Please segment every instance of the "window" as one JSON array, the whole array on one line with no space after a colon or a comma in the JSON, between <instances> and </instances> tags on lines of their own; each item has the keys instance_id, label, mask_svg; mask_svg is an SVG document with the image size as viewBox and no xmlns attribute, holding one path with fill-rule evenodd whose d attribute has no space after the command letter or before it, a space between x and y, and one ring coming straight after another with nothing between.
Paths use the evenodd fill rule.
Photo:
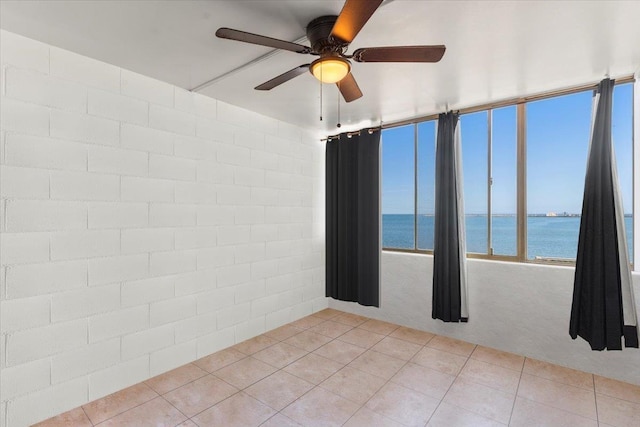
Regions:
<instances>
[{"instance_id":1,"label":"window","mask_svg":"<svg viewBox=\"0 0 640 427\"><path fill-rule=\"evenodd\" d=\"M491 254L503 256L517 256L517 111L515 106L510 106L491 111L491 189Z\"/></svg>"},{"instance_id":2,"label":"window","mask_svg":"<svg viewBox=\"0 0 640 427\"><path fill-rule=\"evenodd\" d=\"M415 249L415 143L414 126L405 126L382 131L382 213L383 247L401 249Z\"/></svg>"},{"instance_id":3,"label":"window","mask_svg":"<svg viewBox=\"0 0 640 427\"><path fill-rule=\"evenodd\" d=\"M590 138L592 107L592 91L586 91L552 98L527 104L527 255L530 260L574 260L577 252L584 183ZM630 256L632 252L633 225L631 220L632 202L632 84L616 85L613 96L612 133L625 215L625 224Z\"/></svg>"},{"instance_id":4,"label":"window","mask_svg":"<svg viewBox=\"0 0 640 427\"><path fill-rule=\"evenodd\" d=\"M633 141L633 84L629 83L615 86L613 96L612 127L612 135L617 167L618 178L620 186L625 217L625 228L630 259L633 260Z\"/></svg>"},{"instance_id":5,"label":"window","mask_svg":"<svg viewBox=\"0 0 640 427\"><path fill-rule=\"evenodd\" d=\"M465 211L466 243L467 252L488 254L488 190L489 174L487 161L489 148L488 127L488 111L480 112L461 116L459 125L461 130L463 177L464 207Z\"/></svg>"},{"instance_id":6,"label":"window","mask_svg":"<svg viewBox=\"0 0 640 427\"><path fill-rule=\"evenodd\" d=\"M516 224L517 204L516 184L517 180L516 168L517 160L516 110L515 105L494 110L487 110L461 116L460 120L463 156L463 166L467 251L471 253L508 256L517 256L517 228Z\"/></svg>"},{"instance_id":7,"label":"window","mask_svg":"<svg viewBox=\"0 0 640 427\"><path fill-rule=\"evenodd\" d=\"M382 136L382 220L383 248L433 250L435 180L435 153L436 121L427 121L416 125L411 125L384 130Z\"/></svg>"},{"instance_id":8,"label":"window","mask_svg":"<svg viewBox=\"0 0 640 427\"><path fill-rule=\"evenodd\" d=\"M592 101L592 92L588 91L527 103L527 257L531 259L551 259L570 260L576 256L590 134Z\"/></svg>"},{"instance_id":9,"label":"window","mask_svg":"<svg viewBox=\"0 0 640 427\"><path fill-rule=\"evenodd\" d=\"M436 137L436 121L427 121L417 124L417 152L418 156L417 169L417 216L417 248L421 250L433 250L434 238L435 192L435 159Z\"/></svg>"},{"instance_id":10,"label":"window","mask_svg":"<svg viewBox=\"0 0 640 427\"><path fill-rule=\"evenodd\" d=\"M460 115L467 252L473 256L539 262L557 262L574 261L576 255L591 124L592 90L585 90L552 97L540 97L523 102ZM383 248L427 252L433 250L434 221L436 120L428 120L416 124L382 130L382 204ZM629 256L633 260L633 82L615 85L613 97L612 134L625 217Z\"/></svg>"}]
</instances>

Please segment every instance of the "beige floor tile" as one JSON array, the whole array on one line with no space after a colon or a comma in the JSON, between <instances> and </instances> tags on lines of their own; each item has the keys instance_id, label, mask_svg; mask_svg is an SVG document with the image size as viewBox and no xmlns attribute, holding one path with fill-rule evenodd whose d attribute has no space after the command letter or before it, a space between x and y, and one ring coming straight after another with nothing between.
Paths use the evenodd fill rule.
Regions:
<instances>
[{"instance_id":1,"label":"beige floor tile","mask_svg":"<svg viewBox=\"0 0 640 427\"><path fill-rule=\"evenodd\" d=\"M521 397L517 396L512 415L510 425L516 427L534 427L538 426L559 427L598 427L597 421L592 419L587 418L546 405L529 400Z\"/></svg>"},{"instance_id":2,"label":"beige floor tile","mask_svg":"<svg viewBox=\"0 0 640 427\"><path fill-rule=\"evenodd\" d=\"M445 396L443 401L452 405L457 406L482 416L503 424L508 424L515 399L513 395L479 384L471 382L461 378L457 378Z\"/></svg>"},{"instance_id":3,"label":"beige floor tile","mask_svg":"<svg viewBox=\"0 0 640 427\"><path fill-rule=\"evenodd\" d=\"M518 390L518 396L544 404L582 416L593 419L597 419L596 414L595 398L593 390L588 390L558 382L549 380L536 376L523 373L520 382Z\"/></svg>"},{"instance_id":4,"label":"beige floor tile","mask_svg":"<svg viewBox=\"0 0 640 427\"><path fill-rule=\"evenodd\" d=\"M601 427L604 423L619 427L636 427L640 425L640 404L618 399L606 395L598 394L596 395L597 401L598 415Z\"/></svg>"},{"instance_id":5,"label":"beige floor tile","mask_svg":"<svg viewBox=\"0 0 640 427\"><path fill-rule=\"evenodd\" d=\"M373 411L381 414L407 426L424 426L435 410L440 401L427 396L394 383L388 383L380 390L367 402L366 407Z\"/></svg>"},{"instance_id":6,"label":"beige floor tile","mask_svg":"<svg viewBox=\"0 0 640 427\"><path fill-rule=\"evenodd\" d=\"M284 409L281 413L304 426L341 426L359 409L359 405L328 391L320 387L316 387Z\"/></svg>"},{"instance_id":7,"label":"beige floor tile","mask_svg":"<svg viewBox=\"0 0 640 427\"><path fill-rule=\"evenodd\" d=\"M260 335L255 337L237 344L230 348L232 348L241 352L247 355L250 355L266 348L277 343L278 340L269 337L265 335Z\"/></svg>"},{"instance_id":8,"label":"beige floor tile","mask_svg":"<svg viewBox=\"0 0 640 427\"><path fill-rule=\"evenodd\" d=\"M321 387L361 405L371 398L387 381L382 378L357 369L347 366L336 373L320 384Z\"/></svg>"},{"instance_id":9,"label":"beige floor tile","mask_svg":"<svg viewBox=\"0 0 640 427\"><path fill-rule=\"evenodd\" d=\"M517 390L520 378L520 372L488 363L473 359L469 359L459 375L459 377L467 379L471 381L515 395Z\"/></svg>"},{"instance_id":10,"label":"beige floor tile","mask_svg":"<svg viewBox=\"0 0 640 427\"><path fill-rule=\"evenodd\" d=\"M506 425L482 416L478 414L450 404L443 401L438 407L426 426L431 427L497 427L506 426Z\"/></svg>"},{"instance_id":11,"label":"beige floor tile","mask_svg":"<svg viewBox=\"0 0 640 427\"><path fill-rule=\"evenodd\" d=\"M374 319L371 319L360 325L359 328L367 330L376 333L384 335L388 335L398 328L399 326L394 324Z\"/></svg>"},{"instance_id":12,"label":"beige floor tile","mask_svg":"<svg viewBox=\"0 0 640 427\"><path fill-rule=\"evenodd\" d=\"M300 424L289 418L279 413L272 417L264 423L259 426L262 427L302 427Z\"/></svg>"},{"instance_id":13,"label":"beige floor tile","mask_svg":"<svg viewBox=\"0 0 640 427\"><path fill-rule=\"evenodd\" d=\"M467 357L471 355L476 345L467 342L451 338L442 336L434 336L426 345L428 347L447 352Z\"/></svg>"},{"instance_id":14,"label":"beige floor tile","mask_svg":"<svg viewBox=\"0 0 640 427\"><path fill-rule=\"evenodd\" d=\"M269 331L264 334L265 335L280 341L283 341L305 330L289 325L285 325L280 327L273 330Z\"/></svg>"},{"instance_id":15,"label":"beige floor tile","mask_svg":"<svg viewBox=\"0 0 640 427\"><path fill-rule=\"evenodd\" d=\"M289 325L305 330L313 327L325 321L325 320L319 317L311 315L312 316L307 316L300 319L289 324Z\"/></svg>"},{"instance_id":16,"label":"beige floor tile","mask_svg":"<svg viewBox=\"0 0 640 427\"><path fill-rule=\"evenodd\" d=\"M331 321L326 321L309 329L309 331L328 336L328 337L332 338L336 338L351 330L353 328L350 326L342 323Z\"/></svg>"},{"instance_id":17,"label":"beige floor tile","mask_svg":"<svg viewBox=\"0 0 640 427\"><path fill-rule=\"evenodd\" d=\"M370 318L349 313L343 313L331 319L334 321L346 324L353 327L357 327L367 321Z\"/></svg>"},{"instance_id":18,"label":"beige floor tile","mask_svg":"<svg viewBox=\"0 0 640 427\"><path fill-rule=\"evenodd\" d=\"M640 387L489 348L332 309L326 309L108 396L38 424L42 427L99 425L124 427L149 425L186 427L225 426L261 426L269 427L342 425L356 427L415 425L444 426L497 426L509 423L513 426L589 426L612 427L640 425Z\"/></svg>"},{"instance_id":19,"label":"beige floor tile","mask_svg":"<svg viewBox=\"0 0 640 427\"><path fill-rule=\"evenodd\" d=\"M276 411L243 392L240 392L192 418L198 426L203 427L211 426L238 427L257 427L277 413Z\"/></svg>"},{"instance_id":20,"label":"beige floor tile","mask_svg":"<svg viewBox=\"0 0 640 427\"><path fill-rule=\"evenodd\" d=\"M596 393L602 394L640 404L640 386L612 379L606 378L596 375L594 375Z\"/></svg>"},{"instance_id":21,"label":"beige floor tile","mask_svg":"<svg viewBox=\"0 0 640 427\"><path fill-rule=\"evenodd\" d=\"M209 373L195 365L190 363L147 380L145 383L155 391L160 394L164 394L181 386L204 376Z\"/></svg>"},{"instance_id":22,"label":"beige floor tile","mask_svg":"<svg viewBox=\"0 0 640 427\"><path fill-rule=\"evenodd\" d=\"M175 426L186 420L185 416L169 403L161 397L156 398L143 404L127 411L99 424L100 427L138 427L142 426L171 427Z\"/></svg>"},{"instance_id":23,"label":"beige floor tile","mask_svg":"<svg viewBox=\"0 0 640 427\"><path fill-rule=\"evenodd\" d=\"M402 427L402 424L399 423L373 411L365 407L362 407L352 416L344 426L345 427Z\"/></svg>"},{"instance_id":24,"label":"beige floor tile","mask_svg":"<svg viewBox=\"0 0 640 427\"><path fill-rule=\"evenodd\" d=\"M405 361L371 350L369 350L350 363L349 366L386 379L392 378L406 363Z\"/></svg>"},{"instance_id":25,"label":"beige floor tile","mask_svg":"<svg viewBox=\"0 0 640 427\"><path fill-rule=\"evenodd\" d=\"M371 348L374 350L406 361L411 359L418 351L422 349L422 346L396 338L390 337L386 337Z\"/></svg>"},{"instance_id":26,"label":"beige floor tile","mask_svg":"<svg viewBox=\"0 0 640 427\"><path fill-rule=\"evenodd\" d=\"M341 341L347 342L354 345L368 349L386 337L383 335L367 331L359 328L355 328L337 338Z\"/></svg>"},{"instance_id":27,"label":"beige floor tile","mask_svg":"<svg viewBox=\"0 0 640 427\"><path fill-rule=\"evenodd\" d=\"M92 402L85 404L82 407L94 425L103 421L141 404L151 400L159 395L144 383L140 383Z\"/></svg>"},{"instance_id":28,"label":"beige floor tile","mask_svg":"<svg viewBox=\"0 0 640 427\"><path fill-rule=\"evenodd\" d=\"M506 368L518 371L522 371L525 357L514 354L505 352L491 348L478 345L473 352L470 357L474 359Z\"/></svg>"},{"instance_id":29,"label":"beige floor tile","mask_svg":"<svg viewBox=\"0 0 640 427\"><path fill-rule=\"evenodd\" d=\"M255 398L266 404L272 408L279 411L313 388L314 384L283 371L278 371L247 388L245 392Z\"/></svg>"},{"instance_id":30,"label":"beige floor tile","mask_svg":"<svg viewBox=\"0 0 640 427\"><path fill-rule=\"evenodd\" d=\"M81 407L75 409L36 424L31 427L92 427L93 425Z\"/></svg>"},{"instance_id":31,"label":"beige floor tile","mask_svg":"<svg viewBox=\"0 0 640 427\"><path fill-rule=\"evenodd\" d=\"M316 354L343 364L347 364L349 363L366 351L366 349L339 340L335 340L326 344L314 351Z\"/></svg>"},{"instance_id":32,"label":"beige floor tile","mask_svg":"<svg viewBox=\"0 0 640 427\"><path fill-rule=\"evenodd\" d=\"M311 353L285 367L283 370L305 380L317 385L332 375L345 365L315 354Z\"/></svg>"},{"instance_id":33,"label":"beige floor tile","mask_svg":"<svg viewBox=\"0 0 640 427\"><path fill-rule=\"evenodd\" d=\"M315 313L312 315L322 319L327 320L331 319L341 314L344 314L344 312L329 308L322 310Z\"/></svg>"},{"instance_id":34,"label":"beige floor tile","mask_svg":"<svg viewBox=\"0 0 640 427\"><path fill-rule=\"evenodd\" d=\"M416 354L411 361L422 366L426 367L451 375L457 375L467 361L466 357L461 356L427 347L425 347Z\"/></svg>"},{"instance_id":35,"label":"beige floor tile","mask_svg":"<svg viewBox=\"0 0 640 427\"><path fill-rule=\"evenodd\" d=\"M276 371L277 369L272 366L252 357L248 357L216 371L215 375L230 384L240 389L243 389L262 379Z\"/></svg>"},{"instance_id":36,"label":"beige floor tile","mask_svg":"<svg viewBox=\"0 0 640 427\"><path fill-rule=\"evenodd\" d=\"M197 366L211 373L240 360L248 356L245 354L233 348L228 348L197 360L193 363Z\"/></svg>"},{"instance_id":37,"label":"beige floor tile","mask_svg":"<svg viewBox=\"0 0 640 427\"><path fill-rule=\"evenodd\" d=\"M236 388L210 374L207 376L185 385L164 395L165 399L190 418L191 417L238 392Z\"/></svg>"},{"instance_id":38,"label":"beige floor tile","mask_svg":"<svg viewBox=\"0 0 640 427\"><path fill-rule=\"evenodd\" d=\"M455 376L450 375L412 363L407 363L390 381L437 399L442 399L455 379Z\"/></svg>"},{"instance_id":39,"label":"beige floor tile","mask_svg":"<svg viewBox=\"0 0 640 427\"><path fill-rule=\"evenodd\" d=\"M305 331L283 341L286 343L303 349L310 352L315 350L333 339L329 337L309 331Z\"/></svg>"},{"instance_id":40,"label":"beige floor tile","mask_svg":"<svg viewBox=\"0 0 640 427\"><path fill-rule=\"evenodd\" d=\"M254 354L253 357L278 368L282 368L309 353L306 350L281 342L274 345Z\"/></svg>"},{"instance_id":41,"label":"beige floor tile","mask_svg":"<svg viewBox=\"0 0 640 427\"><path fill-rule=\"evenodd\" d=\"M537 360L536 359L526 358L524 366L523 372L532 375L574 386L590 390L593 390L594 384L593 375L588 373Z\"/></svg>"},{"instance_id":42,"label":"beige floor tile","mask_svg":"<svg viewBox=\"0 0 640 427\"><path fill-rule=\"evenodd\" d=\"M427 344L435 335L429 332L419 330L405 327L401 326L390 334L391 337L402 339L406 341L412 342L416 344L423 345Z\"/></svg>"}]
</instances>

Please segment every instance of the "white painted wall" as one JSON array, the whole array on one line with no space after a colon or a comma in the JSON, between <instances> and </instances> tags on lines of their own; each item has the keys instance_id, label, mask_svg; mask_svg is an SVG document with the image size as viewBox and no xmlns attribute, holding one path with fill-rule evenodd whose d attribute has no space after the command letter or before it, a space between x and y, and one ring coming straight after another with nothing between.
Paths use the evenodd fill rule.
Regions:
<instances>
[{"instance_id":1,"label":"white painted wall","mask_svg":"<svg viewBox=\"0 0 640 427\"><path fill-rule=\"evenodd\" d=\"M633 383L640 385L640 350L628 349L622 351L594 352L582 338L573 341L569 335L569 321L572 298L574 268L553 266L468 259L469 322L456 324L431 319L433 257L429 255L396 253L383 251L381 261L382 276L381 283L381 308L365 307L352 303L330 300L330 307L412 327L486 346ZM635 294L640 296L640 276L634 274ZM636 298L639 313L640 306Z\"/></svg>"},{"instance_id":2,"label":"white painted wall","mask_svg":"<svg viewBox=\"0 0 640 427\"><path fill-rule=\"evenodd\" d=\"M0 234L0 356L0 426L25 426L100 397L328 306L324 297L323 226L324 149L317 138L296 127L109 65L1 30Z\"/></svg>"}]
</instances>

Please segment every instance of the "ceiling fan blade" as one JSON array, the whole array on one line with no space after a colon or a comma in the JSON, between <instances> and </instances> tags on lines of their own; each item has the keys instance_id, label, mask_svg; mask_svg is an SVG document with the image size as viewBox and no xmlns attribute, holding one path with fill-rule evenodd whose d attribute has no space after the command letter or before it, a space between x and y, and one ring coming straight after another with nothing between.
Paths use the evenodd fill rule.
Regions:
<instances>
[{"instance_id":1,"label":"ceiling fan blade","mask_svg":"<svg viewBox=\"0 0 640 427\"><path fill-rule=\"evenodd\" d=\"M363 95L351 72L347 76L340 81L336 83L342 95L346 102L351 102L363 96Z\"/></svg>"},{"instance_id":2,"label":"ceiling fan blade","mask_svg":"<svg viewBox=\"0 0 640 427\"><path fill-rule=\"evenodd\" d=\"M215 33L217 37L249 43L273 48L286 50L298 53L306 54L311 52L311 48L295 43L269 37L246 32L228 28L219 28Z\"/></svg>"},{"instance_id":3,"label":"ceiling fan blade","mask_svg":"<svg viewBox=\"0 0 640 427\"><path fill-rule=\"evenodd\" d=\"M351 43L356 36L384 0L346 0L346 1L332 29L331 36L345 43Z\"/></svg>"},{"instance_id":4,"label":"ceiling fan blade","mask_svg":"<svg viewBox=\"0 0 640 427\"><path fill-rule=\"evenodd\" d=\"M255 90L270 90L277 86L286 82L308 71L309 65L311 64L305 64L290 70L256 87L255 86Z\"/></svg>"},{"instance_id":5,"label":"ceiling fan blade","mask_svg":"<svg viewBox=\"0 0 640 427\"><path fill-rule=\"evenodd\" d=\"M353 52L353 60L357 62L429 62L431 63L440 61L444 54L446 49L445 45L435 45L431 46L408 46L386 47L360 48Z\"/></svg>"}]
</instances>

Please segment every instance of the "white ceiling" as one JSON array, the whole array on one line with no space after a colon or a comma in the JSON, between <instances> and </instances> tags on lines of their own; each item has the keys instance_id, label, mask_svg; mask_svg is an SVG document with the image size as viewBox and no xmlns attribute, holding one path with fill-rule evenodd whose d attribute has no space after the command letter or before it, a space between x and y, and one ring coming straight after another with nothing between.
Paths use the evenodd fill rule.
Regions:
<instances>
[{"instance_id":1,"label":"white ceiling","mask_svg":"<svg viewBox=\"0 0 640 427\"><path fill-rule=\"evenodd\" d=\"M341 103L341 121L345 130L453 109L600 80L606 75L617 77L640 71L640 1L448 1L386 0L353 42L350 52L359 47L422 44L446 44L447 50L442 61L436 64L353 64L353 73L365 95L350 104ZM326 14L338 14L343 4L341 0L175 1L55 1L20 1L0 0L0 26L4 29L190 89L237 69L200 92L206 95L323 133L336 133L338 93L334 85L323 86L324 121L320 122L320 84L308 73L268 92L254 91L253 87L298 65L310 62L314 57L281 51L254 65L244 65L270 52L268 48L215 38L214 31L224 26L291 41L304 37L306 24L314 18Z\"/></svg>"}]
</instances>

